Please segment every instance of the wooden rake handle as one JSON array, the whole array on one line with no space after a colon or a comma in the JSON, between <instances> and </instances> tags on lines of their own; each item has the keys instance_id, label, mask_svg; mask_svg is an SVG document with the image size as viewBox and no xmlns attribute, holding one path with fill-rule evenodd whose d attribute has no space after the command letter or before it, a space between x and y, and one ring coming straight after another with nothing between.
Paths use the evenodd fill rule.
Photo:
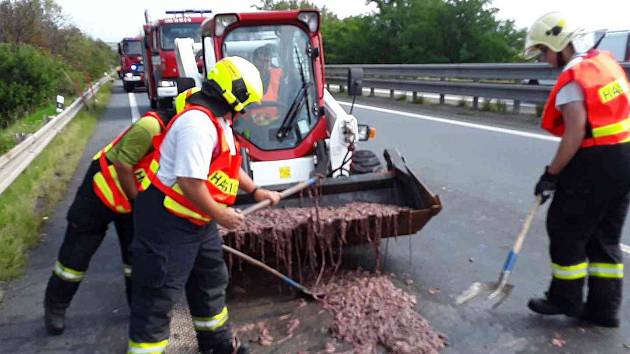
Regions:
<instances>
[{"instance_id":1,"label":"wooden rake handle","mask_svg":"<svg viewBox=\"0 0 630 354\"><path fill-rule=\"evenodd\" d=\"M280 193L281 200L298 192L307 188L313 185L321 178L317 176L313 177L306 181L298 183L289 188L286 189ZM271 205L271 201L267 199L255 204L241 211L242 214L245 215L249 214L264 208Z\"/></svg>"}]
</instances>

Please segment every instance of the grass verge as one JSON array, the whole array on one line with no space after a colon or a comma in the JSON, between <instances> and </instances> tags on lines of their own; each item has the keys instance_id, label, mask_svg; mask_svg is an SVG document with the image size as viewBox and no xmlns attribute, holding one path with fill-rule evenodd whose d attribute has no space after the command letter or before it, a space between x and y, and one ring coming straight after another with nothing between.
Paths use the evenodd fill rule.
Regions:
<instances>
[{"instance_id":1,"label":"grass verge","mask_svg":"<svg viewBox=\"0 0 630 354\"><path fill-rule=\"evenodd\" d=\"M27 251L41 240L39 230L42 223L53 210L66 193L67 187L99 118L106 108L111 91L111 83L101 88L96 98L96 104L91 104L89 109L84 108L29 166L0 197L0 281L10 280L22 274L27 261Z\"/></svg>"}]
</instances>

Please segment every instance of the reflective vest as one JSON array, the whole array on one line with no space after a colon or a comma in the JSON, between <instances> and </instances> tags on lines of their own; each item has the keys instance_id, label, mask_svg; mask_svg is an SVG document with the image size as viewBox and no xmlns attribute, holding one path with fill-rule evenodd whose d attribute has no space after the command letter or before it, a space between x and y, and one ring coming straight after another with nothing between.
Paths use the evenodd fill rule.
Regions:
<instances>
[{"instance_id":1,"label":"reflective vest","mask_svg":"<svg viewBox=\"0 0 630 354\"><path fill-rule=\"evenodd\" d=\"M183 111L187 106L186 100L193 94L200 91L201 89L197 87L193 87L182 92L176 96L175 100L175 104L176 114L177 114Z\"/></svg>"},{"instance_id":2,"label":"reflective vest","mask_svg":"<svg viewBox=\"0 0 630 354\"><path fill-rule=\"evenodd\" d=\"M172 119L165 131L169 132L170 126L186 112L193 110L201 111L211 120L217 131L217 145L209 169L206 185L214 201L225 207L234 204L236 198L239 185L238 179L241 167L241 157L237 143L235 141L235 155L231 154L223 129L212 112L203 106L190 104L187 108ZM154 150L152 157L151 166L156 168L150 170L149 178L155 187L165 194L163 205L170 213L186 219L197 225L203 225L208 223L213 219L195 206L186 198L177 183L172 186L165 185L157 176L161 153L161 145L168 133L159 136L154 139Z\"/></svg>"},{"instance_id":3,"label":"reflective vest","mask_svg":"<svg viewBox=\"0 0 630 354\"><path fill-rule=\"evenodd\" d=\"M542 118L542 128L557 136L562 136L565 129L562 113L556 107L556 98L559 91L571 81L575 81L583 90L587 114L588 128L585 138L581 146L584 148L599 145L610 145L624 143L630 141L630 115L629 84L624 70L612 57L608 52L600 52L596 50L591 50L583 56L583 60L574 66L562 72L547 101Z\"/></svg>"},{"instance_id":4,"label":"reflective vest","mask_svg":"<svg viewBox=\"0 0 630 354\"><path fill-rule=\"evenodd\" d=\"M263 96L261 106L254 108L250 108L250 115L257 125L265 125L269 124L278 118L278 109L276 105L278 104L280 84L282 75L282 70L279 68L270 68L270 77L267 89ZM270 104L269 106L265 106L266 102Z\"/></svg>"},{"instance_id":5,"label":"reflective vest","mask_svg":"<svg viewBox=\"0 0 630 354\"><path fill-rule=\"evenodd\" d=\"M132 126L115 138L112 142L96 153L92 160L99 160L100 170L93 177L93 189L95 193L107 207L118 213L131 213L131 205L120 184L115 167L110 163L106 157L106 153L119 143ZM150 165L152 153L148 153L133 167L136 185L139 191L145 191L150 185L150 180L146 178L151 167ZM150 116L156 119L160 125L162 132L165 128L164 123L161 117L155 112L146 112L145 117Z\"/></svg>"}]
</instances>

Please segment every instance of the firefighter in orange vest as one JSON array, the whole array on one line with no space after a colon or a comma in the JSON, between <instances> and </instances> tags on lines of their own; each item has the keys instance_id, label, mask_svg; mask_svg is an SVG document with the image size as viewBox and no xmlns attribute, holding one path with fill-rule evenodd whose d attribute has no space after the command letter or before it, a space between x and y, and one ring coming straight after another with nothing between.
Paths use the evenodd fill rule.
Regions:
<instances>
[{"instance_id":1,"label":"firefighter in orange vest","mask_svg":"<svg viewBox=\"0 0 630 354\"><path fill-rule=\"evenodd\" d=\"M131 295L130 282L131 262L130 247L133 231L133 225L131 212L133 200L139 191L146 189L151 181L146 176L148 172L150 159L147 154L152 148L152 139L164 129L165 125L162 116L154 112L149 112L136 122L95 155L67 215L68 224L63 242L46 289L44 304L46 329L51 334L61 334L65 328L65 312L85 275L90 261L105 236L108 225L113 221L119 240L123 263L121 271L124 275L128 301Z\"/></svg>"},{"instance_id":2,"label":"firefighter in orange vest","mask_svg":"<svg viewBox=\"0 0 630 354\"><path fill-rule=\"evenodd\" d=\"M217 225L227 228L239 227L244 217L229 206L234 204L239 187L259 201L269 199L275 205L280 199L279 193L256 187L250 177L241 170L241 156L229 123L251 103L260 101L263 95L260 74L254 65L241 57L227 57L217 62L208 73L201 90L187 98L184 110L172 119L165 134L156 139L156 147L151 165L158 166L157 173L150 174L151 186L139 195L135 203L134 220L135 230L132 250L134 258L132 275L133 287L129 333L128 353L163 353L168 344L170 317L174 304L185 292L197 337L200 352L218 354L243 354L249 352L235 338L231 330L225 298L228 276Z\"/></svg>"},{"instance_id":3,"label":"firefighter in orange vest","mask_svg":"<svg viewBox=\"0 0 630 354\"><path fill-rule=\"evenodd\" d=\"M267 44L256 49L253 53L253 64L257 67L261 74L261 78L263 83L263 91L264 93L261 104L249 110L252 120L258 125L267 125L278 119L278 101L280 92L280 88L283 74L282 69L278 68L272 66L272 58L276 49L273 44Z\"/></svg>"},{"instance_id":4,"label":"firefighter in orange vest","mask_svg":"<svg viewBox=\"0 0 630 354\"><path fill-rule=\"evenodd\" d=\"M543 203L553 194L547 217L547 230L549 235L552 276L551 284L545 298L530 299L528 306L532 311L546 315L562 314L582 319L598 326L619 327L618 313L622 300L623 263L620 239L629 204L630 180L630 93L626 74L610 53L601 52L586 45L582 31L559 13L549 13L537 20L529 30L526 40L526 55L531 58L537 56L562 71L547 101L542 118L542 127L562 139L554 157L535 187L535 195L540 197ZM583 288L587 281L588 293L585 304L583 298Z\"/></svg>"}]
</instances>

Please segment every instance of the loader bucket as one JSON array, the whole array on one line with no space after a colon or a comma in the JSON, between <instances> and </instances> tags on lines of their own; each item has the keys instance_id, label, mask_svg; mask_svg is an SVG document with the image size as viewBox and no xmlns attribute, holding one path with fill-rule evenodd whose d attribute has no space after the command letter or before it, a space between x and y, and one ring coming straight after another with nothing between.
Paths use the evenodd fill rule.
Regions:
<instances>
[{"instance_id":1,"label":"loader bucket","mask_svg":"<svg viewBox=\"0 0 630 354\"><path fill-rule=\"evenodd\" d=\"M320 207L334 207L346 205L353 202L363 202L393 205L406 208L397 215L397 227L389 228L384 228L380 237L383 238L414 234L425 226L431 218L441 211L441 203L439 197L431 192L417 177L406 164L403 158L395 151L385 150L384 157L387 164L387 171L383 172L354 175L348 177L334 178L326 178L321 181L318 202ZM314 206L315 200L304 196L295 195L281 201L275 208L310 207ZM237 207L242 208L254 202L250 195L239 195L237 202ZM347 245L355 244L364 242L360 236L349 233L347 237ZM290 185L276 185L265 188L280 191L286 189Z\"/></svg>"}]
</instances>

